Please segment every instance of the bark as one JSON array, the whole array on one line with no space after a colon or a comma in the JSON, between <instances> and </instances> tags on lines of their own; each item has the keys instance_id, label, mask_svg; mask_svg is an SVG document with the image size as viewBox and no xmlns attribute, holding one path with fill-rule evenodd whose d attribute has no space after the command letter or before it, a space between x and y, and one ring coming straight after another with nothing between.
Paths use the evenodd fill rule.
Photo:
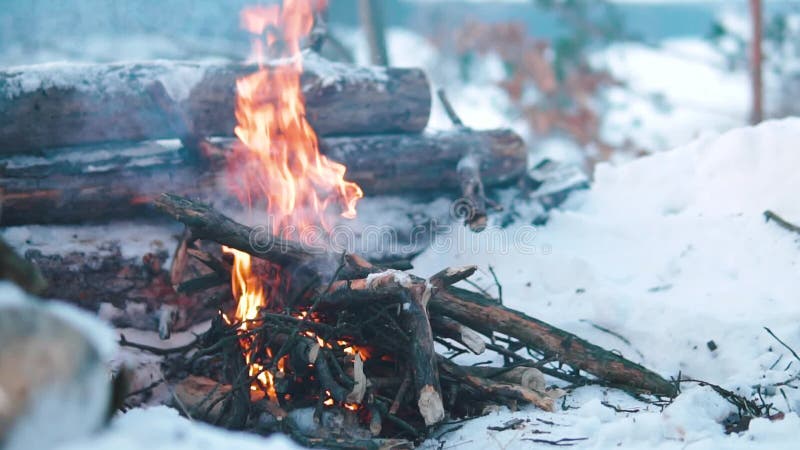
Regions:
<instances>
[{"instance_id":1,"label":"bark","mask_svg":"<svg viewBox=\"0 0 800 450\"><path fill-rule=\"evenodd\" d=\"M217 64L152 62L136 64L109 64L68 66L41 66L0 70L0 155L47 148L117 141L130 141L186 137L187 131L194 136L232 136L235 125L235 78L254 72L258 68L239 64ZM424 72L418 69L368 68L327 61L311 53L306 53L302 83L309 121L319 135L403 132L419 132L426 127L431 107L430 88ZM186 130L176 118L182 115L191 130ZM165 103L163 95L152 95L163 90L170 97Z\"/></svg>"},{"instance_id":2,"label":"bark","mask_svg":"<svg viewBox=\"0 0 800 450\"><path fill-rule=\"evenodd\" d=\"M475 354L482 354L486 348L484 340L479 333L453 320L446 317L434 316L431 319L431 326L437 336L443 337L458 342Z\"/></svg>"},{"instance_id":3,"label":"bark","mask_svg":"<svg viewBox=\"0 0 800 450\"><path fill-rule=\"evenodd\" d=\"M206 145L202 147L207 154L201 157L178 144L151 141L132 145L108 145L84 148L78 147L48 151L41 153L0 158L0 191L3 201L2 225L40 223L64 223L106 220L111 218L140 217L154 212L149 204L163 192L172 192L207 201L226 199L224 147ZM417 135L386 135L326 138L321 140L321 149L328 157L348 167L346 178L359 184L368 196L436 190L457 191L461 182L457 167L462 157L472 146L483 146L487 155L482 158L481 174L484 185L497 186L512 183L525 171L526 152L522 140L510 130L493 130L474 133L455 131Z\"/></svg>"},{"instance_id":4,"label":"bark","mask_svg":"<svg viewBox=\"0 0 800 450\"><path fill-rule=\"evenodd\" d=\"M417 401L417 407L424 420L426 426L434 425L442 421L445 416L435 352L433 336L427 311L427 306L431 293L430 288L424 284L419 284L405 289L407 304L403 315L404 321L411 337L411 345L409 351L409 359L411 366Z\"/></svg>"},{"instance_id":5,"label":"bark","mask_svg":"<svg viewBox=\"0 0 800 450\"><path fill-rule=\"evenodd\" d=\"M231 395L232 386L219 383L209 378L192 375L175 384L173 400L177 407L193 419L214 423L220 419L224 412L225 398Z\"/></svg>"},{"instance_id":6,"label":"bark","mask_svg":"<svg viewBox=\"0 0 800 450\"><path fill-rule=\"evenodd\" d=\"M676 386L655 373L637 364L565 331L517 311L506 308L480 294L453 287L438 292L431 301L432 310L452 318L468 326L486 327L515 338L528 345L576 369L584 370L613 385L631 390L673 397L677 395Z\"/></svg>"}]
</instances>

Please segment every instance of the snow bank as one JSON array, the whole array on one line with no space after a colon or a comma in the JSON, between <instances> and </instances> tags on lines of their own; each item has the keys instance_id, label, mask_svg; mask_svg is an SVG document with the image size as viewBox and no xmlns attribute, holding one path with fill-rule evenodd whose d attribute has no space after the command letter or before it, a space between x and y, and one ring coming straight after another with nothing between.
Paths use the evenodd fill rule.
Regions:
<instances>
[{"instance_id":1,"label":"snow bank","mask_svg":"<svg viewBox=\"0 0 800 450\"><path fill-rule=\"evenodd\" d=\"M796 364L786 367L793 357L762 329L767 326L794 348L800 348L800 305L795 296L800 290L798 236L764 220L763 211L770 208L792 222L800 222L800 206L794 197L800 189L800 178L793 174L800 165L800 119L786 119L701 139L678 149L637 160L621 166L600 165L592 190L575 196L562 211L555 212L547 225L536 230L522 222L503 230L491 228L477 237L457 228L439 241L479 243L475 245L434 246L413 262L419 275L430 275L445 266L478 263L485 271L475 281L491 291L495 286L485 267L492 265L502 284L505 304L562 327L653 368L665 376L681 375L711 381L749 397L756 388L797 376ZM623 421L613 410L607 423L597 417L597 406L583 405L580 390L565 400L579 410L560 413L570 417L591 406L586 419L571 420L572 433L592 438L579 446L605 448L618 442L634 448L652 444L654 432L658 445L672 449L672 442L695 443L701 448L727 448L761 443L763 448L780 448L766 428L782 434L788 423L799 423L793 412L782 422L760 422L756 429L739 437L724 438L721 426L698 428L691 423L717 424L723 414L713 395L694 400L682 397L664 412ZM786 389L787 400L774 391L766 399L785 411L800 409L800 397L794 389ZM530 230L534 245L494 245L500 241L515 242L522 230ZM692 419L681 419L665 431L663 423L675 420L675 414ZM593 399L604 396L594 387ZM707 344L712 340L717 347L712 351ZM597 426L584 425L592 418ZM597 327L613 331L618 337Z\"/></svg>"}]
</instances>

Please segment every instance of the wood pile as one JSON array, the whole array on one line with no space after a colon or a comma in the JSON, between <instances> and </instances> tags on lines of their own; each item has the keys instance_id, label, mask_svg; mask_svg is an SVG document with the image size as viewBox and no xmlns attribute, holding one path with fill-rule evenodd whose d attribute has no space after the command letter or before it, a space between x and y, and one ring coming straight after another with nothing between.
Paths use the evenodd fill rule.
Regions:
<instances>
[{"instance_id":1,"label":"wood pile","mask_svg":"<svg viewBox=\"0 0 800 450\"><path fill-rule=\"evenodd\" d=\"M0 70L0 196L3 202L0 224L69 223L136 217L152 212L147 206L162 192L170 191L208 202L224 200L224 158L229 149L235 126L235 78L255 70L247 65L152 62L139 64L110 64L32 67ZM424 132L431 111L431 88L421 69L368 68L327 61L312 53L306 53L302 83L309 121L320 137L320 149L326 156L348 167L348 179L359 184L368 196L417 192L461 193L466 198L474 199L474 186L487 187L512 184L525 172L526 152L523 141L511 130L474 131L462 128L446 132Z\"/></svg>"}]
</instances>

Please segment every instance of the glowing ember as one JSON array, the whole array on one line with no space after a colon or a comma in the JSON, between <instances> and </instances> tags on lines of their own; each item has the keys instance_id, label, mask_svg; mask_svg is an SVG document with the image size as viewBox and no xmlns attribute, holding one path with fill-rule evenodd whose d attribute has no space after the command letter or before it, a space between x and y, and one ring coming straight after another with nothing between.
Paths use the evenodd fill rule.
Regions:
<instances>
[{"instance_id":1,"label":"glowing ember","mask_svg":"<svg viewBox=\"0 0 800 450\"><path fill-rule=\"evenodd\" d=\"M336 205L343 217L355 217L355 204L364 194L356 184L344 180L345 167L329 160L319 152L317 136L306 119L305 106L301 88L302 59L299 42L310 33L314 22L314 13L325 6L325 0L284 0L282 5L247 7L241 13L242 26L253 34L253 51L260 70L237 80L236 126L235 133L239 140L228 158L230 188L248 209L265 206L274 233L289 238L296 238L312 227L319 225L328 228L326 217ZM247 332L257 327L259 311L269 305L275 294L274 289L267 290L253 271L250 255L233 249L222 248L234 257L232 288L237 305L233 321L223 316L227 322L239 323L240 343L250 376L255 378L250 390L265 390L271 401L278 399L273 384L273 374L264 367L259 356L254 354L253 338ZM280 64L268 66L264 62L270 57L284 58ZM283 373L285 362L284 358L277 363L278 375ZM322 347L326 345L321 338L314 336Z\"/></svg>"}]
</instances>

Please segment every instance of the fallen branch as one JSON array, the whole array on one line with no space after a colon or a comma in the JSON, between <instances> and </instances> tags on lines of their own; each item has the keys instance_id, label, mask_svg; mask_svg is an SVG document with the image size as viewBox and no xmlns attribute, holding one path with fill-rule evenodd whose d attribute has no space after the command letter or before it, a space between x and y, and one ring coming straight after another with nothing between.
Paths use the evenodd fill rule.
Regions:
<instances>
[{"instance_id":1,"label":"fallen branch","mask_svg":"<svg viewBox=\"0 0 800 450\"><path fill-rule=\"evenodd\" d=\"M479 294L454 287L450 287L437 293L431 300L431 310L450 317L468 326L487 327L517 339L526 345L543 352L547 356L594 375L616 386L634 391L673 397L677 395L677 389L675 385L653 372L612 352L605 350L574 335L517 311L499 305L494 300Z\"/></svg>"}]
</instances>

